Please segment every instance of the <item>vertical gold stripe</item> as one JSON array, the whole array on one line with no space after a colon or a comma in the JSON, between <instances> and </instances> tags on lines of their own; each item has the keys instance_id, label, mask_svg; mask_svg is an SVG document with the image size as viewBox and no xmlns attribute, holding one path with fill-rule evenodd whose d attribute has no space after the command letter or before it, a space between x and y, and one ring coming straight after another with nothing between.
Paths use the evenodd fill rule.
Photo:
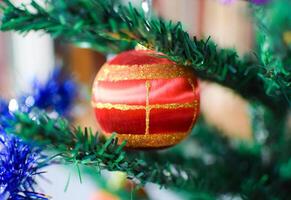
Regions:
<instances>
[{"instance_id":1,"label":"vertical gold stripe","mask_svg":"<svg viewBox=\"0 0 291 200\"><path fill-rule=\"evenodd\" d=\"M197 107L199 106L197 100L194 100L194 113L191 124L188 130L189 133L194 125L195 120L197 115ZM188 81L192 88L193 92L194 96L196 92L195 91L195 86L192 79L190 78L189 77Z\"/></svg>"},{"instance_id":2,"label":"vertical gold stripe","mask_svg":"<svg viewBox=\"0 0 291 200\"><path fill-rule=\"evenodd\" d=\"M150 81L146 81L145 85L146 87L146 120L145 118L146 122L145 134L149 134L149 130L150 116L150 108L149 101L150 85Z\"/></svg>"}]
</instances>

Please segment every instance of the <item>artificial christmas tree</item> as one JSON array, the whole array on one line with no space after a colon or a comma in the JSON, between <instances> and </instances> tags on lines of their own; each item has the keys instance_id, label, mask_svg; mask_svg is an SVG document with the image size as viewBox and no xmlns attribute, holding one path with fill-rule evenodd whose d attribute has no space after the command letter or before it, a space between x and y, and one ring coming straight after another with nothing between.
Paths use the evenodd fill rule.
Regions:
<instances>
[{"instance_id":1,"label":"artificial christmas tree","mask_svg":"<svg viewBox=\"0 0 291 200\"><path fill-rule=\"evenodd\" d=\"M291 184L290 145L290 128L287 123L290 110L291 87L290 48L288 36L291 26L289 11L290 0L274 1L249 1L259 4L251 7L258 30L256 34L257 43L255 55L251 54L239 58L235 50L219 48L210 39L200 40L186 33L180 23L167 22L128 4L123 5L120 1L86 0L69 0L47 1L45 8L33 1L27 6L16 7L10 1L5 0L1 8L3 12L1 27L3 31L12 30L22 32L34 30L43 30L55 37L59 37L78 45L82 44L104 53L120 52L134 48L138 43L151 51L159 52L154 59L166 59L178 66L191 70L200 79L215 82L229 88L249 102L252 124L252 140L244 141L225 137L204 121L203 116L198 120L190 136L180 144L166 150L144 151L140 150L130 151L125 149L127 141L118 142L118 133L110 133L110 137L106 138L86 128L73 127L66 119L52 117L35 104L34 109L20 110L2 116L1 123L5 124L5 134L15 134L25 140L35 140L42 149L52 149L59 152L58 159L67 164L74 164L78 167L83 165L96 170L119 171L124 172L128 178L136 183L136 187L142 187L148 183L154 183L176 192L184 199L291 199L289 188ZM120 194L120 198L128 198L128 192ZM112 74L108 77L103 74L100 79L113 77L117 74ZM101 128L106 123L106 119L102 118ZM109 131L118 131L119 126ZM100 100L97 93L96 103ZM108 114L108 123L112 120ZM151 74L151 70L144 75Z\"/></svg>"}]
</instances>

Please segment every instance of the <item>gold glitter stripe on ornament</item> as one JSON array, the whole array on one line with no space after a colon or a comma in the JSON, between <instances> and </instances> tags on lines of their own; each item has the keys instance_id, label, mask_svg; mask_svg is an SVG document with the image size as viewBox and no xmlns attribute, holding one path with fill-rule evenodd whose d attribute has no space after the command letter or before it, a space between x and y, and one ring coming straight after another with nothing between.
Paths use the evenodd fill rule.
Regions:
<instances>
[{"instance_id":1,"label":"gold glitter stripe on ornament","mask_svg":"<svg viewBox=\"0 0 291 200\"><path fill-rule=\"evenodd\" d=\"M146 123L145 134L149 134L149 130L150 116L150 109L151 109L149 105L149 101L150 85L150 81L146 81L145 85L146 89L146 109L145 107L146 111L146 118L145 116Z\"/></svg>"},{"instance_id":2,"label":"gold glitter stripe on ornament","mask_svg":"<svg viewBox=\"0 0 291 200\"><path fill-rule=\"evenodd\" d=\"M133 105L119 104L103 103L95 103L93 102L91 103L94 108L105 109L109 109L126 110L130 110L145 109L145 106L139 105Z\"/></svg>"},{"instance_id":3,"label":"gold glitter stripe on ornament","mask_svg":"<svg viewBox=\"0 0 291 200\"><path fill-rule=\"evenodd\" d=\"M184 132L180 133L170 133L164 134L166 133L156 134L148 134L144 135L132 134L117 134L118 142L120 145L123 141L127 141L126 146L126 147L137 148L160 148L172 146L178 143L188 135L188 133L187 132ZM108 133L104 133L105 137L109 137L113 134Z\"/></svg>"},{"instance_id":4,"label":"gold glitter stripe on ornament","mask_svg":"<svg viewBox=\"0 0 291 200\"><path fill-rule=\"evenodd\" d=\"M198 109L198 101L196 100L195 99L194 103L196 106L194 108L194 113L190 127L189 127L188 131L189 133L192 129L196 120ZM195 91L196 89L192 79L189 78L188 81L192 88L194 94L197 92Z\"/></svg>"},{"instance_id":5,"label":"gold glitter stripe on ornament","mask_svg":"<svg viewBox=\"0 0 291 200\"><path fill-rule=\"evenodd\" d=\"M170 109L185 108L194 108L198 105L198 101L193 102L195 103L185 103L181 104L177 103L163 104L156 104L148 106L151 108L149 109L161 109L159 108L166 109Z\"/></svg>"},{"instance_id":6,"label":"gold glitter stripe on ornament","mask_svg":"<svg viewBox=\"0 0 291 200\"><path fill-rule=\"evenodd\" d=\"M146 109L146 106L140 105L134 105L120 104L102 103L97 103L91 102L92 106L96 108L105 109L109 109L126 110L145 109ZM194 103L185 103L181 104L177 103L165 104L160 104L148 105L148 108L149 110L154 109L168 109L187 108L193 108L197 109L198 103L197 99L196 101L195 99Z\"/></svg>"},{"instance_id":7,"label":"gold glitter stripe on ornament","mask_svg":"<svg viewBox=\"0 0 291 200\"><path fill-rule=\"evenodd\" d=\"M116 81L127 80L160 79L158 78L166 79L184 77L192 77L194 76L193 72L189 69L183 66L179 66L174 64L154 64L148 65L150 64L142 65L115 65L105 64L101 69L97 76L96 80L103 81Z\"/></svg>"}]
</instances>

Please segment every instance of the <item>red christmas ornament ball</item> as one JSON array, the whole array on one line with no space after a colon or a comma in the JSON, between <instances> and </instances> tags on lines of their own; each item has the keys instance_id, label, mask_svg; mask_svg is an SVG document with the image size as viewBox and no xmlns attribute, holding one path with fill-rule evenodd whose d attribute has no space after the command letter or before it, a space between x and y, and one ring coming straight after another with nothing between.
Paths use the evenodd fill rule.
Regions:
<instances>
[{"instance_id":1,"label":"red christmas ornament ball","mask_svg":"<svg viewBox=\"0 0 291 200\"><path fill-rule=\"evenodd\" d=\"M134 50L120 53L110 61L104 64L98 73L93 86L93 91L92 104L95 112L96 118L102 133L107 136L111 136L112 133L116 133L120 143L125 140L127 141L126 146L132 148L162 148L172 146L178 143L189 134L194 125L199 113L199 106L200 102L199 89L197 78L191 70L183 66L179 66L166 58L162 58L162 54L148 50Z\"/></svg>"}]
</instances>

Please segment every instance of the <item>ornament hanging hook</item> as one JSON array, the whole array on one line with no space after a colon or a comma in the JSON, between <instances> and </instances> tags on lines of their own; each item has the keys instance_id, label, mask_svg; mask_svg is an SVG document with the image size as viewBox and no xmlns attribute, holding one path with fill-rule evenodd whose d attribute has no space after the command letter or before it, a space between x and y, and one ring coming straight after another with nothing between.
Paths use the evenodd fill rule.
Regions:
<instances>
[{"instance_id":1,"label":"ornament hanging hook","mask_svg":"<svg viewBox=\"0 0 291 200\"><path fill-rule=\"evenodd\" d=\"M142 0L142 7L145 13L147 19L149 19L151 17L152 11L152 0Z\"/></svg>"}]
</instances>

